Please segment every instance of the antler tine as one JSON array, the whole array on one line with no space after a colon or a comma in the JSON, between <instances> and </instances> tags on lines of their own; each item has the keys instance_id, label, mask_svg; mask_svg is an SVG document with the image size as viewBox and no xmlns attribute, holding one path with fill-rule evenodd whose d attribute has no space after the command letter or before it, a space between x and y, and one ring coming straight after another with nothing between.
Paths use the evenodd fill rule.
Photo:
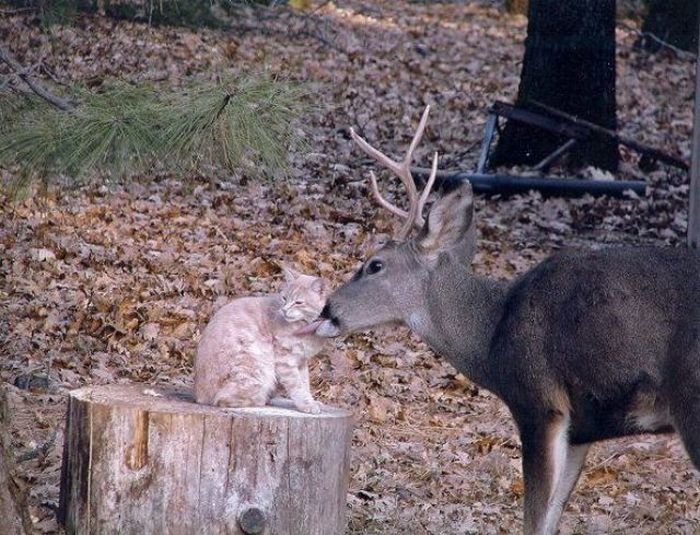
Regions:
<instances>
[{"instance_id":1,"label":"antler tine","mask_svg":"<svg viewBox=\"0 0 700 535\"><path fill-rule=\"evenodd\" d=\"M355 132L351 126L350 131L351 136L357 145L367 154L373 158L379 163L389 168L395 174L400 177L403 183L406 183L404 168L403 164L395 161L373 147L365 140ZM388 201L383 197L379 191L376 177L372 171L370 171L370 178L372 194L379 205L385 208L393 214L403 218L409 217L409 213L399 208Z\"/></svg>"},{"instance_id":2,"label":"antler tine","mask_svg":"<svg viewBox=\"0 0 700 535\"><path fill-rule=\"evenodd\" d=\"M438 152L434 153L431 173L418 201L417 216L415 224L418 227L422 227L425 221L422 215L425 204L434 184L436 179L438 166Z\"/></svg>"},{"instance_id":3,"label":"antler tine","mask_svg":"<svg viewBox=\"0 0 700 535\"><path fill-rule=\"evenodd\" d=\"M382 197L379 191L378 186L377 180L376 176L373 171L369 171L371 186L372 193L374 197L378 204L386 209L395 215L404 218L408 217L408 213L392 204Z\"/></svg>"},{"instance_id":4,"label":"antler tine","mask_svg":"<svg viewBox=\"0 0 700 535\"><path fill-rule=\"evenodd\" d=\"M373 158L379 163L387 167L395 173L400 173L402 169L401 163L397 162L390 158L380 151L373 147L364 139L356 133L351 126L350 131L351 136L357 145L367 154Z\"/></svg>"},{"instance_id":5,"label":"antler tine","mask_svg":"<svg viewBox=\"0 0 700 535\"><path fill-rule=\"evenodd\" d=\"M425 202L424 195L419 199L416 186L410 170L410 166L414 151L421 140L426 126L430 108L427 104L413 138L402 163L399 175L406 188L409 200L409 207L408 216L398 235L399 240L405 240L409 235L414 226L421 227L424 221L421 213L423 205ZM426 200L429 190L426 185L427 192L425 196Z\"/></svg>"},{"instance_id":6,"label":"antler tine","mask_svg":"<svg viewBox=\"0 0 700 535\"><path fill-rule=\"evenodd\" d=\"M408 237L414 226L421 227L424 223L422 212L425 203L436 178L437 168L437 153L435 154L431 174L427 184L419 197L416 185L411 173L410 166L414 152L421 140L426 126L430 108L429 104L425 109L415 133L404 158L401 162L397 162L372 146L350 127L351 136L360 149L373 158L380 164L388 168L402 180L408 196L409 210L405 211L397 207L385 199L379 192L376 176L370 171L371 191L378 204L394 214L404 218L404 223L396 237L400 240L404 240Z\"/></svg>"},{"instance_id":7,"label":"antler tine","mask_svg":"<svg viewBox=\"0 0 700 535\"><path fill-rule=\"evenodd\" d=\"M418 126L411 143L408 149L405 157L403 162L407 168L410 166L410 162L413 156L413 153L420 142L426 126L428 117L430 110L430 105L426 105L426 107L424 111Z\"/></svg>"}]
</instances>

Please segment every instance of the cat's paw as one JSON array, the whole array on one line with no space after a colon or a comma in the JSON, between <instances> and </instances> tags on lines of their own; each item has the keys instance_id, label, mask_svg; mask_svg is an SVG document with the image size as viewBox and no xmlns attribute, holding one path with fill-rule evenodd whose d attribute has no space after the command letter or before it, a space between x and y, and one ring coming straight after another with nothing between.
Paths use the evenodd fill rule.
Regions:
<instances>
[{"instance_id":1,"label":"cat's paw","mask_svg":"<svg viewBox=\"0 0 700 535\"><path fill-rule=\"evenodd\" d=\"M310 414L320 414L322 407L321 403L314 401L307 401L309 402L297 403L297 407L299 411Z\"/></svg>"}]
</instances>

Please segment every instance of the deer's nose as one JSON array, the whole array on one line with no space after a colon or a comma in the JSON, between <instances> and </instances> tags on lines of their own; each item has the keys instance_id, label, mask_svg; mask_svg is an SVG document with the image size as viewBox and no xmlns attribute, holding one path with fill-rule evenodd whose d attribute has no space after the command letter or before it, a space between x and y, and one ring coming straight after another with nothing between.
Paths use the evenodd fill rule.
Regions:
<instances>
[{"instance_id":1,"label":"deer's nose","mask_svg":"<svg viewBox=\"0 0 700 535\"><path fill-rule=\"evenodd\" d=\"M332 319L332 315L331 308L329 303L326 303L324 307L321 312L320 317L324 319Z\"/></svg>"},{"instance_id":2,"label":"deer's nose","mask_svg":"<svg viewBox=\"0 0 700 535\"><path fill-rule=\"evenodd\" d=\"M340 322L338 318L335 314L331 307L330 303L326 303L326 304L321 312L320 317L325 320L328 320L330 324L334 325L336 328L339 326Z\"/></svg>"}]
</instances>

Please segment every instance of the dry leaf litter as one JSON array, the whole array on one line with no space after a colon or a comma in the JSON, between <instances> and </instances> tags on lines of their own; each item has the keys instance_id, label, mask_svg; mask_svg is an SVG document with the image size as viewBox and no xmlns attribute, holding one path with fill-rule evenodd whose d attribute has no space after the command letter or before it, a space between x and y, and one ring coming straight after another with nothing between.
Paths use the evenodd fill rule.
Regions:
<instances>
[{"instance_id":1,"label":"dry leaf litter","mask_svg":"<svg viewBox=\"0 0 700 535\"><path fill-rule=\"evenodd\" d=\"M56 521L66 391L83 385L128 382L191 384L191 361L198 336L213 311L233 295L270 291L279 281L277 263L283 260L340 284L373 246L390 236L394 222L369 201L365 172L372 166L349 142L348 126L355 126L369 140L397 157L405 148L425 104L434 108L419 154L423 167L434 149L441 153L441 169L474 169L487 108L495 99L515 100L527 22L488 2L425 3L400 1L324 3L315 13L245 14L226 31L157 28L90 16L43 34L24 13L0 19L1 38L22 63L65 84L80 82L97 86L110 78L178 84L187 76L214 77L219 71L240 72L263 69L306 83L320 107L303 120L312 152L293 155L293 179L271 184L243 176L223 177L213 171L183 181L156 174L125 184L97 185L0 206L0 379L11 383L12 437L22 482L29 491L32 520L38 533L61 533ZM357 416L348 504L349 534L505 534L520 529L523 486L519 463L518 437L506 409L494 396L470 383L403 329L385 329L349 337L331 345L312 367L314 389L321 401L351 409ZM661 168L646 175L650 188L646 199L546 199L537 194L477 200L480 249L473 268L480 273L509 280L562 246L596 247L622 243L680 244L687 226L687 182L685 176ZM562 521L562 533L692 534L700 530L700 480L675 437L636 437L595 446ZM636 33L618 28L618 102L621 133L688 159L690 150L694 63L666 52L651 57L635 48ZM625 177L641 177L634 154L622 150ZM389 185L388 196L395 199L401 192Z\"/></svg>"}]
</instances>

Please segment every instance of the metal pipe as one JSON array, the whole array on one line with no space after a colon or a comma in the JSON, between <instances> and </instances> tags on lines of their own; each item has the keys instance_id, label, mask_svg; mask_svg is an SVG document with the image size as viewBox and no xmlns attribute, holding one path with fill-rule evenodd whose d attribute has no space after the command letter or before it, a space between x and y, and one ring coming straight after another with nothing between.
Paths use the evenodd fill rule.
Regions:
<instances>
[{"instance_id":1,"label":"metal pipe","mask_svg":"<svg viewBox=\"0 0 700 535\"><path fill-rule=\"evenodd\" d=\"M525 193L531 190L539 191L543 196L578 197L588 194L598 196L624 197L626 191L631 191L640 196L645 195L646 181L625 181L594 180L571 178L535 177L482 174L463 172L458 172L450 174L444 173L439 174L436 180L435 189L446 191L453 189L465 180L469 180L475 192L490 195L499 195L506 196Z\"/></svg>"},{"instance_id":2,"label":"metal pipe","mask_svg":"<svg viewBox=\"0 0 700 535\"><path fill-rule=\"evenodd\" d=\"M568 141L558 148L553 152L536 165L534 166L534 170L539 171L545 169L549 166L561 156L574 146L579 141L575 139L569 139Z\"/></svg>"},{"instance_id":3,"label":"metal pipe","mask_svg":"<svg viewBox=\"0 0 700 535\"><path fill-rule=\"evenodd\" d=\"M484 173L487 162L491 144L498 123L498 119L497 115L493 113L489 113L485 128L485 132L480 155L477 167L477 173Z\"/></svg>"}]
</instances>

